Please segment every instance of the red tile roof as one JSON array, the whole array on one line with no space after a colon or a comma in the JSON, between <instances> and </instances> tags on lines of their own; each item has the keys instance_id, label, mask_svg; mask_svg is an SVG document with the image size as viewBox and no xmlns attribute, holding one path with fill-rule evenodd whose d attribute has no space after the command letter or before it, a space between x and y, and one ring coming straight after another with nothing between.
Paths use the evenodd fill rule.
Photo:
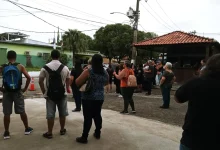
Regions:
<instances>
[{"instance_id":1,"label":"red tile roof","mask_svg":"<svg viewBox=\"0 0 220 150\"><path fill-rule=\"evenodd\" d=\"M214 39L208 38L203 37L180 31L175 31L164 35L143 41L137 43L135 46L139 46L156 45L165 45L178 44L182 44L199 43L210 43L217 42Z\"/></svg>"}]
</instances>

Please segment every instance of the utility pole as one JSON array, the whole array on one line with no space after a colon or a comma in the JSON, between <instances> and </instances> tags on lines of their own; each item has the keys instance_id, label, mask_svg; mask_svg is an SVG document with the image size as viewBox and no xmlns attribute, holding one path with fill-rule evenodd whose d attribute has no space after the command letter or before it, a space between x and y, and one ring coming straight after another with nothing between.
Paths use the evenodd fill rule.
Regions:
<instances>
[{"instance_id":1,"label":"utility pole","mask_svg":"<svg viewBox=\"0 0 220 150\"><path fill-rule=\"evenodd\" d=\"M131 61L134 65L136 63L136 59L137 51L136 47L133 45L137 43L137 37L138 31L138 27L139 13L139 8L140 0L137 0L136 9L136 11L134 13L134 20L133 31L134 29L133 41L132 56L132 61Z\"/></svg>"}]
</instances>

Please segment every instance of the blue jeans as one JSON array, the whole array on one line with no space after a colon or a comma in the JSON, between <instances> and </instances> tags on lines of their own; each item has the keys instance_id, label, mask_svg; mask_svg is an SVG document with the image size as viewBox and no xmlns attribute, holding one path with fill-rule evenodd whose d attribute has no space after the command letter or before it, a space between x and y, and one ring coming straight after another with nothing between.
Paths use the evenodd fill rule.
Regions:
<instances>
[{"instance_id":1,"label":"blue jeans","mask_svg":"<svg viewBox=\"0 0 220 150\"><path fill-rule=\"evenodd\" d=\"M164 86L161 87L161 88L163 99L163 106L165 107L169 107L170 103L170 94L171 88Z\"/></svg>"},{"instance_id":2,"label":"blue jeans","mask_svg":"<svg viewBox=\"0 0 220 150\"><path fill-rule=\"evenodd\" d=\"M180 149L178 150L191 150L191 148L189 148L181 144L180 145Z\"/></svg>"}]
</instances>

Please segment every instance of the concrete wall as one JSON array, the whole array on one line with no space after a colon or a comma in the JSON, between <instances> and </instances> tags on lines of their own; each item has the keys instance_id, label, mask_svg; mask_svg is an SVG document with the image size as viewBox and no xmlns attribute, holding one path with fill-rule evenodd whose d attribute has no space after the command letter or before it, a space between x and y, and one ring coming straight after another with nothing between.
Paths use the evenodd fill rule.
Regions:
<instances>
[{"instance_id":1,"label":"concrete wall","mask_svg":"<svg viewBox=\"0 0 220 150\"><path fill-rule=\"evenodd\" d=\"M46 55L49 55L50 57L50 54L53 48L45 47L41 47L25 45L20 45L0 43L0 48L5 49L7 49L7 51L12 50L16 51L17 55L17 61L25 66L26 66L26 57L25 52L29 52L29 54L31 57L31 61L33 66L36 67L43 67L45 64L47 60L46 57ZM72 66L72 62L70 58L69 60L68 65L70 67ZM6 58L6 54L0 56L0 58L2 61L5 56ZM72 56L71 52L67 52L69 51L65 52L68 56L70 55ZM42 53L42 56L38 56L38 53Z\"/></svg>"}]
</instances>

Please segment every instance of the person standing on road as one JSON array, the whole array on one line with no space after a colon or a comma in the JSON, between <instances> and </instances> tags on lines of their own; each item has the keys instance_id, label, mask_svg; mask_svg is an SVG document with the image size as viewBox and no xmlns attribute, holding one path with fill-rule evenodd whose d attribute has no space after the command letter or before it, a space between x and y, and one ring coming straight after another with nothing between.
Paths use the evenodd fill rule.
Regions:
<instances>
[{"instance_id":1,"label":"person standing on road","mask_svg":"<svg viewBox=\"0 0 220 150\"><path fill-rule=\"evenodd\" d=\"M152 89L152 83L154 76L154 67L151 59L150 61L149 59L148 64L149 65L147 69L144 69L144 83L147 91L146 95L151 95Z\"/></svg>"},{"instance_id":2,"label":"person standing on road","mask_svg":"<svg viewBox=\"0 0 220 150\"><path fill-rule=\"evenodd\" d=\"M124 65L124 69L119 73L119 75L116 74L116 72L114 72L114 76L118 79L121 80L121 90L124 101L124 110L120 113L123 114L128 114L128 109L129 103L132 109L132 113L136 113L133 99L134 87L128 87L128 85L127 84L129 75L134 75L134 73L132 69L131 68L130 69L131 65L129 61L125 61Z\"/></svg>"},{"instance_id":3,"label":"person standing on road","mask_svg":"<svg viewBox=\"0 0 220 150\"><path fill-rule=\"evenodd\" d=\"M67 130L63 127L65 127L66 116L68 116L67 101L66 90L67 90L68 93L70 93L70 87L69 89L70 83L70 73L68 67L64 66L59 60L60 56L60 52L57 50L52 50L51 55L52 61L44 66L45 67L41 69L39 77L39 83L42 93L43 93L46 100L46 107L47 117L48 131L42 135L44 137L49 139L53 138L53 132L52 134L54 124L54 120L56 111L56 106L58 107L59 113L59 117L61 129L60 130L60 135L65 135ZM44 85L44 80L46 77L46 85ZM65 84L66 85L66 89L65 91Z\"/></svg>"},{"instance_id":4,"label":"person standing on road","mask_svg":"<svg viewBox=\"0 0 220 150\"><path fill-rule=\"evenodd\" d=\"M16 59L17 55L15 51L8 51L7 55L8 63L1 66L0 71L2 73L3 79L3 85L0 89L1 92L3 92L3 99L2 103L4 116L4 124L5 130L4 135L4 139L9 139L10 137L9 127L10 121L10 116L12 113L12 108L14 102L14 106L15 112L16 114L20 114L21 120L22 120L25 127L25 135L29 135L33 130L28 124L28 120L27 115L25 111L25 106L23 93L27 90L31 80L31 78L23 65L16 63ZM22 74L27 78L26 83L24 89L20 89L22 88Z\"/></svg>"},{"instance_id":5,"label":"person standing on road","mask_svg":"<svg viewBox=\"0 0 220 150\"><path fill-rule=\"evenodd\" d=\"M170 92L173 84L175 80L175 76L172 70L172 64L169 62L167 62L164 67L165 70L160 81L160 85L162 93L163 99L163 105L159 107L163 109L168 109L170 104Z\"/></svg>"},{"instance_id":6,"label":"person standing on road","mask_svg":"<svg viewBox=\"0 0 220 150\"><path fill-rule=\"evenodd\" d=\"M120 95L117 97L122 97L121 93L120 84L120 80L118 80L115 76L114 79L114 83L116 87L116 93ZM115 69L116 74L119 74L120 70L120 68L119 64L118 64Z\"/></svg>"},{"instance_id":7,"label":"person standing on road","mask_svg":"<svg viewBox=\"0 0 220 150\"><path fill-rule=\"evenodd\" d=\"M70 77L70 84L72 88L72 90L73 96L75 100L76 107L73 111L72 109L72 112L77 112L81 111L81 93L75 83L76 80L80 75L83 71L81 64L81 61L80 60L76 60L75 64L75 68L72 69Z\"/></svg>"},{"instance_id":8,"label":"person standing on road","mask_svg":"<svg viewBox=\"0 0 220 150\"><path fill-rule=\"evenodd\" d=\"M109 64L109 65L106 71L107 71L107 72L109 76L109 86L107 88L107 92L112 92L112 83L113 73L114 71L111 64Z\"/></svg>"},{"instance_id":9,"label":"person standing on road","mask_svg":"<svg viewBox=\"0 0 220 150\"><path fill-rule=\"evenodd\" d=\"M185 120L183 127L183 131L181 141L180 150L219 150L220 148L219 141L220 129L220 120L219 122L220 114L220 108L219 110L220 102L219 86L220 84L220 54L213 55L207 62L205 69L204 67L203 74L199 77L193 78L183 85L177 90L175 94L175 98L176 102L180 103L184 103L188 101L188 108L186 113Z\"/></svg>"},{"instance_id":10,"label":"person standing on road","mask_svg":"<svg viewBox=\"0 0 220 150\"><path fill-rule=\"evenodd\" d=\"M100 139L101 133L102 124L102 120L101 111L104 100L104 86L109 84L108 83L108 74L104 68L103 67L103 59L101 55L97 54L95 54L92 58L92 66L90 69L84 70L82 74L76 79L76 84L79 88L80 87L90 78L90 80L92 80L93 85L89 91L82 92L82 103L83 109L84 121L83 132L81 137L76 138L76 141L80 143L86 143L88 142L88 138L89 132L91 128L92 123L92 119L94 119L96 129L95 130L94 134L93 134L96 139Z\"/></svg>"}]
</instances>

